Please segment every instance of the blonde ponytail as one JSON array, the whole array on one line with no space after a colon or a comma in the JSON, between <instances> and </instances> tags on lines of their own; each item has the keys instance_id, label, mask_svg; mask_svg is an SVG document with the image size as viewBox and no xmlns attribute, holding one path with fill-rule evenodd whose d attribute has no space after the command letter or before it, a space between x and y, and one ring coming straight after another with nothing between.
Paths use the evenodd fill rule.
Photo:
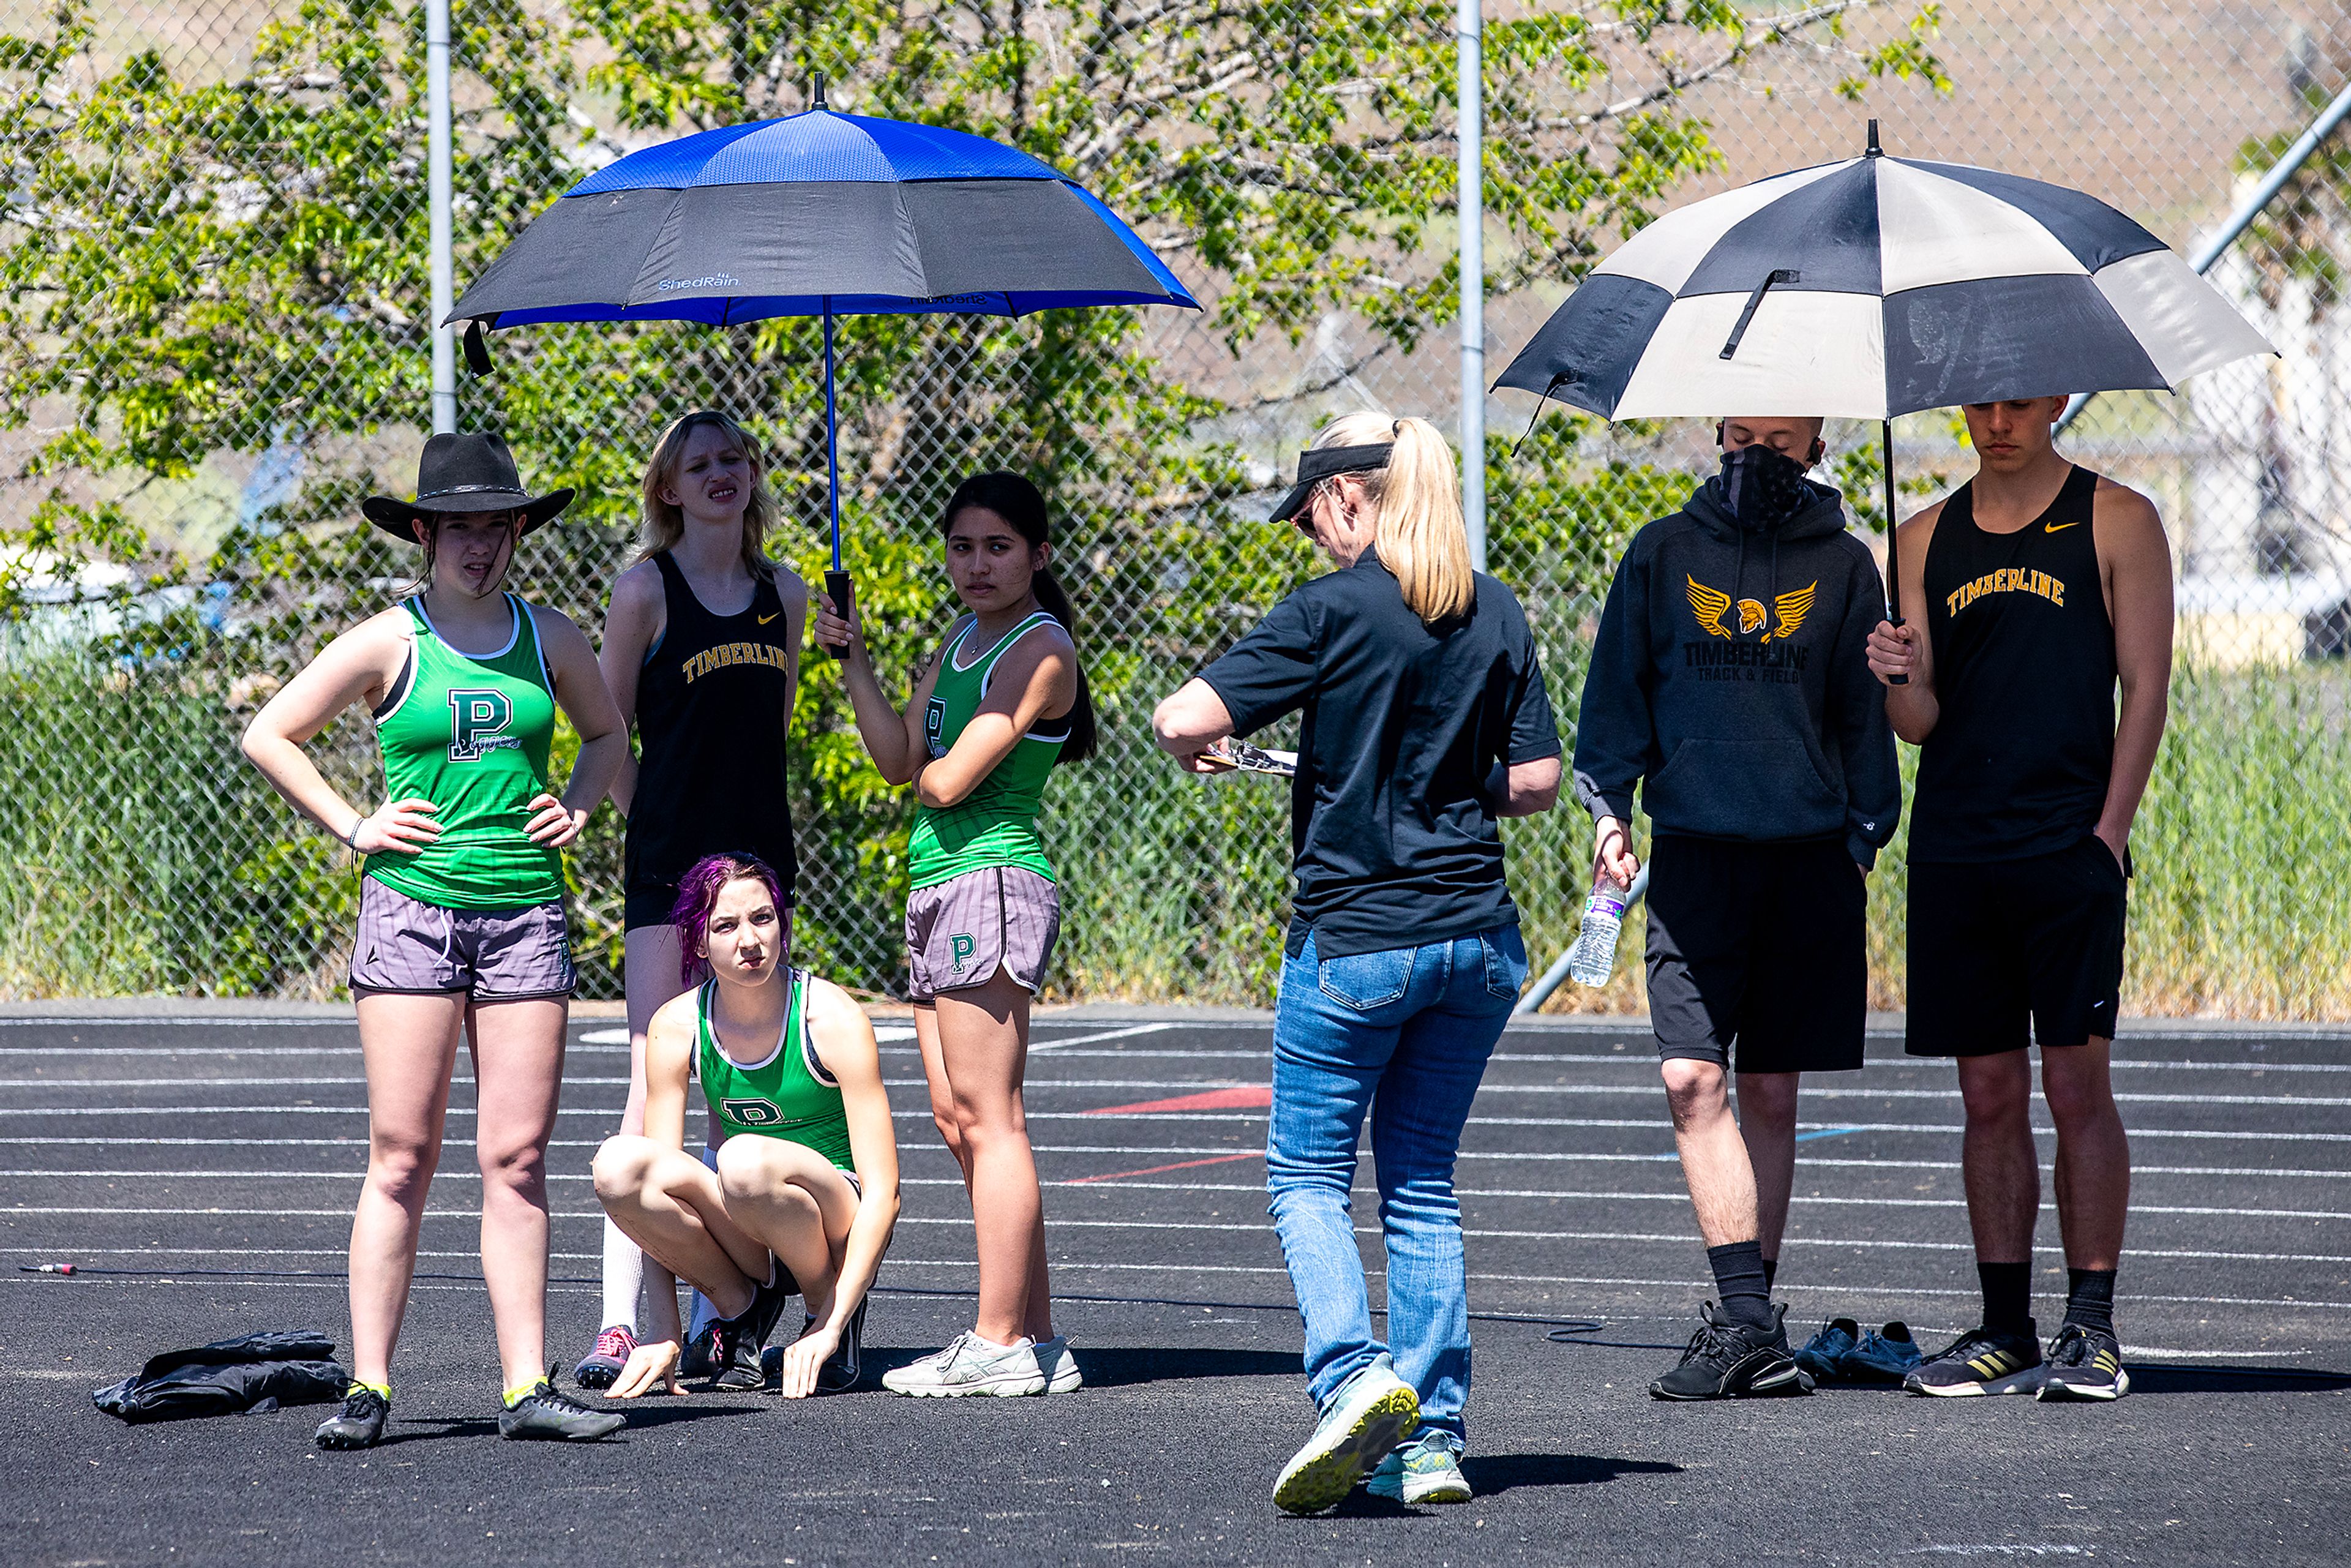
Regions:
<instances>
[{"instance_id":1,"label":"blonde ponytail","mask_svg":"<svg viewBox=\"0 0 2351 1568\"><path fill-rule=\"evenodd\" d=\"M1468 611L1476 592L1453 454L1442 434L1426 420L1365 412L1344 416L1325 428L1311 444L1316 448L1394 443L1387 467L1361 475L1367 497L1377 509L1374 545L1380 561L1397 580L1405 602L1429 625Z\"/></svg>"}]
</instances>

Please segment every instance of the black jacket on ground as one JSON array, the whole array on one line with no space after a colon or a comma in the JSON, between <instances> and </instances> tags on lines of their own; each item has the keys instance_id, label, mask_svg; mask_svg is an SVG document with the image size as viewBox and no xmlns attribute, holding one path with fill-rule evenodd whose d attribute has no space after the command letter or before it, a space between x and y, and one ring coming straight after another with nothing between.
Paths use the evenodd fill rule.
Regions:
<instances>
[{"instance_id":1,"label":"black jacket on ground","mask_svg":"<svg viewBox=\"0 0 2351 1568\"><path fill-rule=\"evenodd\" d=\"M165 1353L152 1358L136 1376L92 1393L98 1408L134 1425L340 1401L349 1384L349 1375L332 1360L335 1344L314 1332L258 1333L200 1347Z\"/></svg>"},{"instance_id":2,"label":"black jacket on ground","mask_svg":"<svg viewBox=\"0 0 2351 1568\"><path fill-rule=\"evenodd\" d=\"M1583 695L1573 768L1578 797L1592 812L1630 821L1636 785L1656 831L1754 842L1840 838L1865 867L1894 833L1900 805L1899 775L1881 686L1865 664L1865 638L1886 611L1883 583L1868 548L1847 532L1839 492L1811 485L1814 500L1774 528L1744 522L1733 513L1719 475L1698 488L1680 511L1646 526L1634 538L1609 590Z\"/></svg>"}]
</instances>

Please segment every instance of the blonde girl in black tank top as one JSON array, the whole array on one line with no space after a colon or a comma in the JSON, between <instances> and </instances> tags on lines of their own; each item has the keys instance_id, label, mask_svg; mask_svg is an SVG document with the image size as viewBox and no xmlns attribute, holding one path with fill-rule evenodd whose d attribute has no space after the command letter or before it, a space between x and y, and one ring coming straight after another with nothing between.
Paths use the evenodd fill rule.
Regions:
<instances>
[{"instance_id":1,"label":"blonde girl in black tank top","mask_svg":"<svg viewBox=\"0 0 2351 1568\"><path fill-rule=\"evenodd\" d=\"M795 862L783 786L784 751L809 595L799 577L766 558L763 542L776 517L758 444L727 413L698 410L672 423L658 440L643 476L644 541L634 564L615 581L600 659L622 717L636 728L643 756L624 762L610 795L629 822L623 964L631 1045L631 1088L621 1131L639 1134L644 1125L646 1030L655 1010L681 992L680 956L670 915L679 876L705 854L752 854L778 870L785 898L792 896ZM641 1251L608 1220L604 1239L602 1333L574 1375L583 1387L610 1387L633 1351L639 1300L646 1272ZM674 1288L665 1272L653 1270L653 1289ZM728 802L757 802L756 814L735 810Z\"/></svg>"}]
</instances>

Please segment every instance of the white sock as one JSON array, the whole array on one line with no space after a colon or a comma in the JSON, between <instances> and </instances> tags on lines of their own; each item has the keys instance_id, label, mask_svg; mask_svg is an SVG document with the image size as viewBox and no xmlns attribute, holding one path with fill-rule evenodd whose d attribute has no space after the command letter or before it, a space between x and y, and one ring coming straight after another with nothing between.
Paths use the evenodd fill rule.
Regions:
<instances>
[{"instance_id":1,"label":"white sock","mask_svg":"<svg viewBox=\"0 0 2351 1568\"><path fill-rule=\"evenodd\" d=\"M644 1278L644 1259L642 1249L608 1217L604 1225L602 1272L602 1327L626 1326L633 1336L638 1323L639 1300Z\"/></svg>"}]
</instances>

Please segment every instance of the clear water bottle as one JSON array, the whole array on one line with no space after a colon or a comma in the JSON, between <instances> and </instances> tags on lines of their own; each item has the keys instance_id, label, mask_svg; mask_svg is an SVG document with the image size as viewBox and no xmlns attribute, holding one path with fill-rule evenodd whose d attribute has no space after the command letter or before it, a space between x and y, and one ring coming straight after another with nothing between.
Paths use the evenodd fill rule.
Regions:
<instances>
[{"instance_id":1,"label":"clear water bottle","mask_svg":"<svg viewBox=\"0 0 2351 1568\"><path fill-rule=\"evenodd\" d=\"M1604 873L1597 880L1585 906L1579 936L1570 955L1569 974L1575 981L1586 987L1598 988L1607 985L1614 967L1615 948L1624 914L1630 901L1629 889L1619 887L1613 879Z\"/></svg>"}]
</instances>

